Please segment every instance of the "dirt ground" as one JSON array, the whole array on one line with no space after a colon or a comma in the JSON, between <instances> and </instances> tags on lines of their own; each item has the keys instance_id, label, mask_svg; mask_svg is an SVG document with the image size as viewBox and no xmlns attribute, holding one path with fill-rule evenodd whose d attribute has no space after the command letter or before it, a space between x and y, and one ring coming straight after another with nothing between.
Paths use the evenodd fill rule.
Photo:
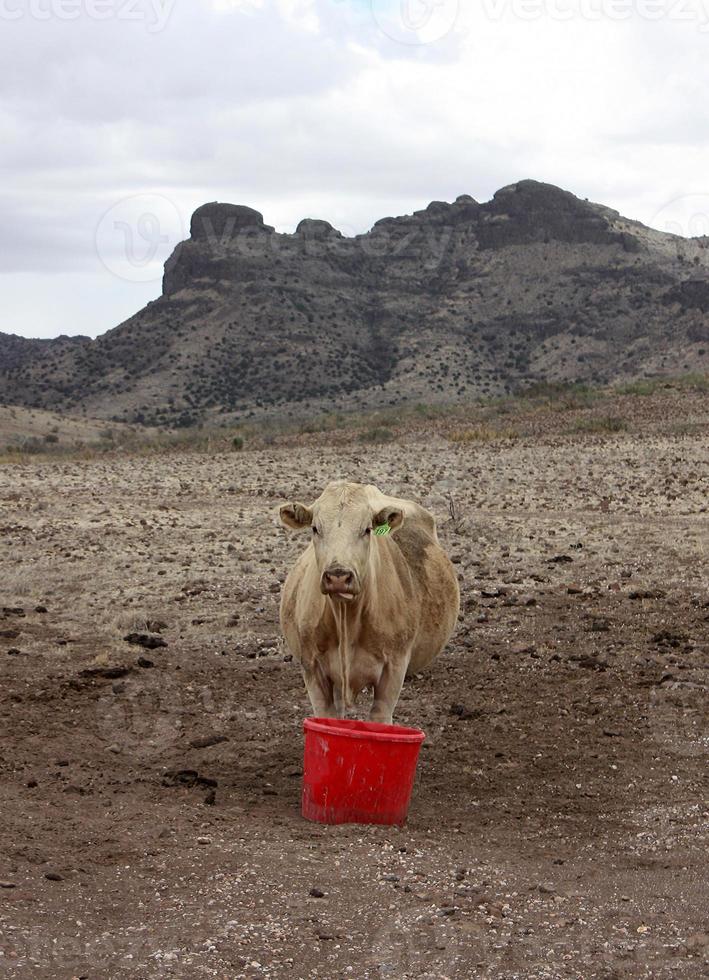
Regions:
<instances>
[{"instance_id":1,"label":"dirt ground","mask_svg":"<svg viewBox=\"0 0 709 980\"><path fill-rule=\"evenodd\" d=\"M709 831L707 678L709 665L709 464L706 434L537 436L510 442L452 444L435 428L381 445L304 445L228 454L43 461L0 467L1 574L0 621L0 975L9 978L354 978L699 978L709 974ZM310 825L300 817L302 721L309 709L300 675L281 644L277 619L280 584L305 540L278 527L274 508L285 499L309 500L338 475L375 483L388 492L421 500L433 510L462 582L462 616L453 642L431 669L407 682L395 720L427 731L407 826L396 828ZM162 638L166 645L150 649L123 639L132 632Z\"/></svg>"}]
</instances>

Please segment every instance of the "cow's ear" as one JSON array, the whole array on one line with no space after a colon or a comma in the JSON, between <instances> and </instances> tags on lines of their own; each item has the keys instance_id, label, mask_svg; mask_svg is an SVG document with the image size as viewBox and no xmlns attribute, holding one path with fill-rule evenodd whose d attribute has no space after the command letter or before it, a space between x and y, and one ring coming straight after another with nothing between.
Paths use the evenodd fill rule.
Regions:
<instances>
[{"instance_id":1,"label":"cow's ear","mask_svg":"<svg viewBox=\"0 0 709 980\"><path fill-rule=\"evenodd\" d=\"M285 504L280 507L279 512L280 519L283 525L298 530L312 525L313 514L311 509L299 502L292 502L294 503Z\"/></svg>"},{"instance_id":2,"label":"cow's ear","mask_svg":"<svg viewBox=\"0 0 709 980\"><path fill-rule=\"evenodd\" d=\"M404 516L403 511L399 508L388 506L383 508L374 515L373 522L374 527L388 526L391 531L395 530L403 524Z\"/></svg>"}]
</instances>

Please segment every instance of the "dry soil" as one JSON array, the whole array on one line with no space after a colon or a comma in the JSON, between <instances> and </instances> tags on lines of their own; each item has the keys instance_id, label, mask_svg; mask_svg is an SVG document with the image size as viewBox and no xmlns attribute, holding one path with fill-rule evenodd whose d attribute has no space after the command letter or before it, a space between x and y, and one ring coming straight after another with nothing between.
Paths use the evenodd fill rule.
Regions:
<instances>
[{"instance_id":1,"label":"dry soil","mask_svg":"<svg viewBox=\"0 0 709 980\"><path fill-rule=\"evenodd\" d=\"M386 978L700 978L709 972L707 726L709 648L707 435L542 435L505 442L452 444L434 428L375 446L316 444L225 454L36 461L0 468L2 595L0 603L0 974L14 978ZM404 828L309 825L300 816L302 721L309 709L301 679L280 640L277 615L280 585L304 541L277 526L274 509L283 499L312 499L331 478L345 475L421 501L433 510L462 582L459 631L431 670L407 682L395 720L427 731L408 823ZM166 643L151 649L123 639L137 632Z\"/></svg>"}]
</instances>

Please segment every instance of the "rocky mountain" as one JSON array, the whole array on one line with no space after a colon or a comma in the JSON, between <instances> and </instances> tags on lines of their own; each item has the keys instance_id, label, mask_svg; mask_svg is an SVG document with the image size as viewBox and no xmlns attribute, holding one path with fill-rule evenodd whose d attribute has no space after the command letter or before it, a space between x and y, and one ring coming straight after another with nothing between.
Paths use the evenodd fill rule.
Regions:
<instances>
[{"instance_id":1,"label":"rocky mountain","mask_svg":"<svg viewBox=\"0 0 709 980\"><path fill-rule=\"evenodd\" d=\"M367 233L349 239L323 220L303 219L293 234L278 234L250 207L213 203L200 207L192 216L190 238L175 249L165 266L162 297L96 340L76 337L37 342L0 334L0 401L124 421L189 424L204 419L228 422L266 412L288 415L415 402L442 402L503 394L540 380L606 382L709 368L709 241L666 235L548 184L525 180L502 189L486 204L464 194L453 203L436 202L410 216L383 218Z\"/></svg>"}]
</instances>

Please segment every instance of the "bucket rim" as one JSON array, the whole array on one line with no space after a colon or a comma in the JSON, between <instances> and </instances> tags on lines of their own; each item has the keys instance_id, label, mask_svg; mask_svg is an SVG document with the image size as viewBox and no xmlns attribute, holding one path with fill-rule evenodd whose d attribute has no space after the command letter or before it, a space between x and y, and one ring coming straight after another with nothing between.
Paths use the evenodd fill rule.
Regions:
<instances>
[{"instance_id":1,"label":"bucket rim","mask_svg":"<svg viewBox=\"0 0 709 980\"><path fill-rule=\"evenodd\" d=\"M425 733L422 729L396 725L392 725L348 719L338 719L318 717L310 717L303 720L303 728L305 732L315 732L320 734L331 735L360 740L396 743L421 744L426 737Z\"/></svg>"}]
</instances>

